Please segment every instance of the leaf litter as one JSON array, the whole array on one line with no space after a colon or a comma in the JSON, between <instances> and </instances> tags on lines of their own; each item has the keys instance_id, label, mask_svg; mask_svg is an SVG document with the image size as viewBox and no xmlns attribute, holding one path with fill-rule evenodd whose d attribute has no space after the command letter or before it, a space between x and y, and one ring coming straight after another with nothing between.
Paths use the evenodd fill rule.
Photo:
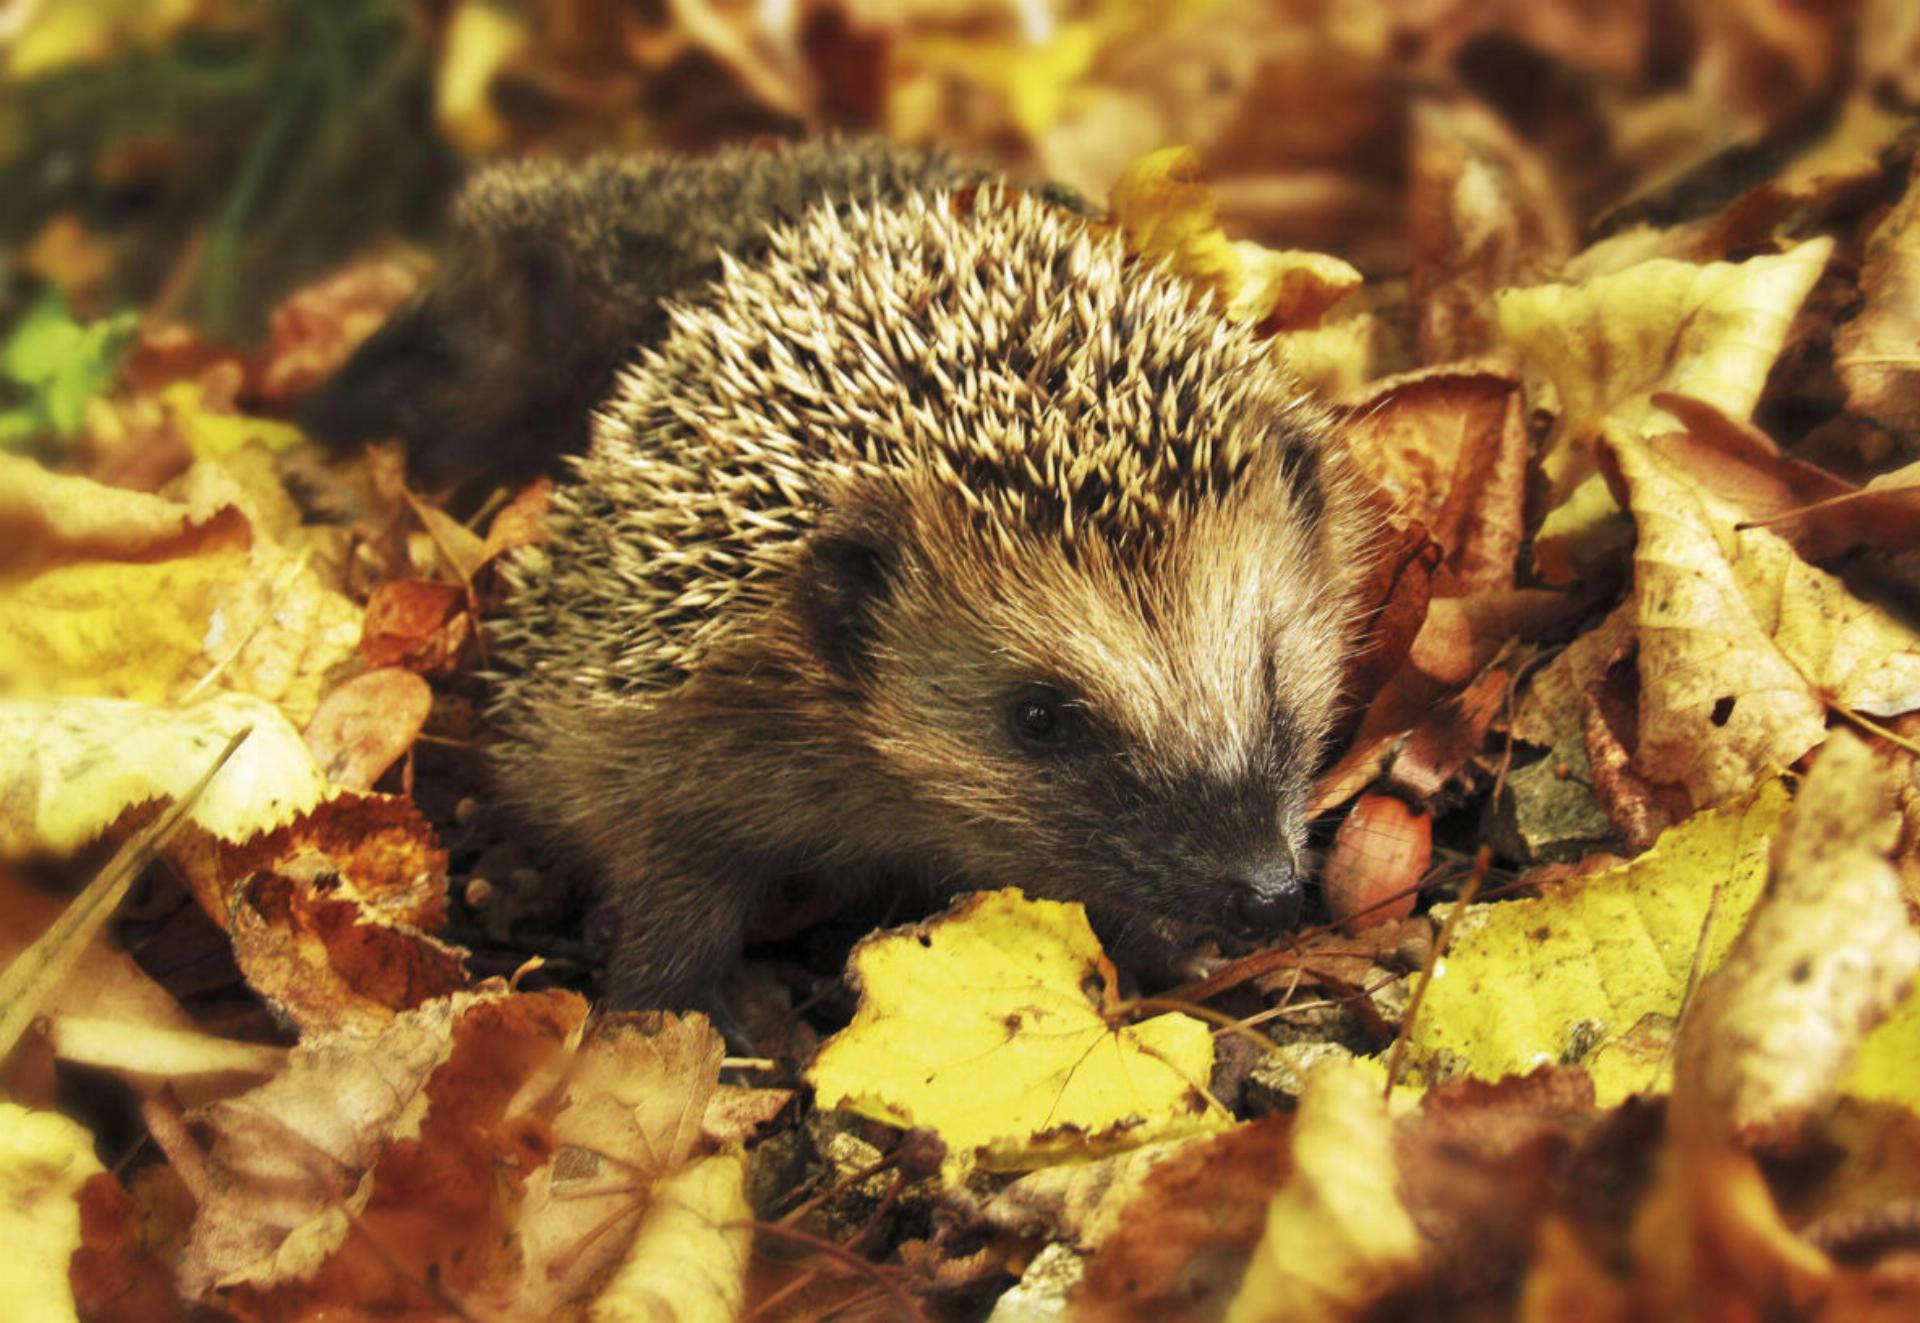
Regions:
<instances>
[{"instance_id":1,"label":"leaf litter","mask_svg":"<svg viewBox=\"0 0 1920 1323\"><path fill-rule=\"evenodd\" d=\"M0 236L39 285L0 303L0 739L0 895L11 897L0 1158L22 1316L769 1318L907 1307L942 1317L1216 1318L1505 1317L1905 1319L1916 1310L1905 1211L1920 1180L1916 895L1920 874L1916 123L1920 27L1898 0L1866 0L1850 18L1762 2L1672 18L1559 3L1448 14L1242 5L1018 7L500 5L359 0L309 21L282 7L40 5L7 55L21 207ZM415 252L361 242L380 226L418 239L454 157L623 143L688 147L798 124L883 131L1079 189L1133 253L1190 279L1196 304L1255 329L1342 421L1381 528L1347 718L1317 789L1330 921L1269 949L1203 948L1178 980L1113 964L1076 907L986 891L855 947L851 995L836 990L850 932L752 961L729 1001L762 1056L732 1056L704 1018L594 1010L592 923L576 883L489 818L475 750L486 740L484 628L505 554L541 540L545 482L458 509L408 488L393 454L320 455L288 415L420 281ZM157 858L115 922L71 923L58 960L30 955L65 896L118 848ZM408 163L343 226L320 219L368 141L402 145ZM139 63L176 97L130 128L121 78ZM283 117L312 94L342 128L314 138ZM817 907L782 897L764 929L819 928ZM252 734L202 792L191 788L241 727ZM406 106L431 106L435 131L385 127ZM227 82L193 81L193 59L226 61Z\"/></svg>"}]
</instances>

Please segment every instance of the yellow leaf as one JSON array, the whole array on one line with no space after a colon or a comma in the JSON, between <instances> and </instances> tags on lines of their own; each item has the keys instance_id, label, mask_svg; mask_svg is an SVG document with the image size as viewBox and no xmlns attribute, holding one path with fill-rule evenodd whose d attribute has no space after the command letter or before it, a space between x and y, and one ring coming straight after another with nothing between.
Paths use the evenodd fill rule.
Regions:
<instances>
[{"instance_id":1,"label":"yellow leaf","mask_svg":"<svg viewBox=\"0 0 1920 1323\"><path fill-rule=\"evenodd\" d=\"M1731 418L1745 419L1752 411L1799 306L1824 268L1833 242L1823 236L1776 256L1704 265L1658 258L1576 285L1553 284L1504 292L1498 299L1498 323L1529 374L1547 378L1560 401L1559 415L1543 447L1541 465L1555 506L1570 499L1581 485L1593 482L1601 430L1629 438L1678 427L1674 419L1652 404L1653 394L1670 391L1706 401ZM1573 540L1587 535L1596 516L1591 508L1578 528L1559 520L1556 536ZM1552 565L1552 542L1542 555L1542 567ZM1606 503L1589 493L1588 504L1606 510Z\"/></svg>"},{"instance_id":2,"label":"yellow leaf","mask_svg":"<svg viewBox=\"0 0 1920 1323\"><path fill-rule=\"evenodd\" d=\"M92 1135L64 1117L0 1101L0 1240L7 1248L0 1255L0 1295L7 1303L7 1316L18 1323L71 1323L77 1316L69 1278L69 1264L82 1239L77 1194L87 1178L104 1170L94 1153Z\"/></svg>"},{"instance_id":3,"label":"yellow leaf","mask_svg":"<svg viewBox=\"0 0 1920 1323\"><path fill-rule=\"evenodd\" d=\"M1704 981L1688 1010L1676 1051L1674 1108L1688 1111L1713 1133L1731 1134L1745 1145L1797 1133L1832 1102L1843 1074L1867 1032L1901 999L1920 967L1920 937L1910 919L1901 879L1887 857L1901 828L1888 772L1859 738L1839 729L1827 740L1780 832L1765 898L1755 909L1723 967ZM1920 1095L1900 1100L1920 1105Z\"/></svg>"},{"instance_id":4,"label":"yellow leaf","mask_svg":"<svg viewBox=\"0 0 1920 1323\"><path fill-rule=\"evenodd\" d=\"M1110 191L1109 208L1129 251L1151 262L1163 261L1202 290L1213 295L1229 319L1273 331L1305 331L1318 326L1327 310L1363 284L1361 272L1337 257L1308 251L1267 249L1255 243L1230 241L1218 223L1218 204L1209 186L1202 181L1197 156L1190 148L1174 147L1152 153L1130 164Z\"/></svg>"},{"instance_id":5,"label":"yellow leaf","mask_svg":"<svg viewBox=\"0 0 1920 1323\"><path fill-rule=\"evenodd\" d=\"M621 1267L587 1312L591 1323L733 1323L744 1305L746 1268L752 1240L751 1212L744 1195L746 1164L742 1151L732 1149L702 1159L661 1182Z\"/></svg>"},{"instance_id":6,"label":"yellow leaf","mask_svg":"<svg viewBox=\"0 0 1920 1323\"><path fill-rule=\"evenodd\" d=\"M1545 897L1482 906L1462 917L1452 948L1436 968L1410 1043L1416 1061L1455 1060L1476 1077L1492 1080L1570 1058L1629 1034L1645 1017L1677 1017L1715 890L1720 894L1702 968L1709 972L1723 961L1764 883L1769 843L1778 830L1789 797L1782 782L1771 779L1734 803L1698 814L1663 834L1650 850L1619 868L1566 881ZM1606 1051L1588 1059L1601 1107L1655 1084L1644 1056Z\"/></svg>"},{"instance_id":7,"label":"yellow leaf","mask_svg":"<svg viewBox=\"0 0 1920 1323\"><path fill-rule=\"evenodd\" d=\"M1265 1229L1237 1295L1226 1313L1227 1323L1360 1317L1366 1307L1419 1271L1423 1241L1400 1198L1392 1125L1377 1079L1354 1063L1332 1059L1315 1068L1308 1078L1293 1131L1293 1172L1269 1204Z\"/></svg>"},{"instance_id":8,"label":"yellow leaf","mask_svg":"<svg viewBox=\"0 0 1920 1323\"><path fill-rule=\"evenodd\" d=\"M362 610L265 534L255 519L270 492L249 490L224 464L203 461L178 480L174 499L137 497L83 479L54 477L31 465L0 465L0 479L21 478L25 496L0 497L0 531L17 531L40 548L0 590L0 691L31 695L95 695L155 702L188 695L214 674L221 686L271 699L300 724L308 720L339 669L355 657Z\"/></svg>"},{"instance_id":9,"label":"yellow leaf","mask_svg":"<svg viewBox=\"0 0 1920 1323\"><path fill-rule=\"evenodd\" d=\"M161 391L160 398L177 432L185 441L194 457L200 460L221 460L248 445L257 443L271 452L283 451L304 443L306 439L297 428L279 421L245 415L210 412L203 407L201 387L196 382L184 381L172 384Z\"/></svg>"},{"instance_id":10,"label":"yellow leaf","mask_svg":"<svg viewBox=\"0 0 1920 1323\"><path fill-rule=\"evenodd\" d=\"M487 0L464 0L456 6L445 28L435 99L435 120L442 134L458 150L477 157L504 146L508 128L492 104L491 87L495 75L524 48L528 35L525 17Z\"/></svg>"},{"instance_id":11,"label":"yellow leaf","mask_svg":"<svg viewBox=\"0 0 1920 1323\"><path fill-rule=\"evenodd\" d=\"M1190 147L1171 147L1150 154L1130 164L1110 191L1109 205L1114 223L1120 228L1128 250L1150 261L1165 261L1172 269L1225 304L1234 299L1244 281L1242 257L1218 225L1218 204L1209 187L1201 180L1198 158Z\"/></svg>"},{"instance_id":12,"label":"yellow leaf","mask_svg":"<svg viewBox=\"0 0 1920 1323\"><path fill-rule=\"evenodd\" d=\"M9 591L0 614L0 688L17 693L52 695L98 695L156 702L179 690L188 674L205 656L214 601L224 587L246 576L247 558L243 552L223 551L156 562L95 562L57 567Z\"/></svg>"},{"instance_id":13,"label":"yellow leaf","mask_svg":"<svg viewBox=\"0 0 1920 1323\"><path fill-rule=\"evenodd\" d=\"M112 699L0 700L0 747L16 752L0 762L0 856L69 852L99 836L127 807L163 796L176 797L193 784L238 728L251 724L253 732L190 810L189 819L219 839L240 841L283 822L322 799L325 786L300 735L275 707L248 695L222 694L184 709L165 709Z\"/></svg>"},{"instance_id":14,"label":"yellow leaf","mask_svg":"<svg viewBox=\"0 0 1920 1323\"><path fill-rule=\"evenodd\" d=\"M1241 260L1243 280L1227 301L1227 317L1278 331L1298 331L1318 326L1323 315L1344 297L1360 288L1365 278L1347 262L1329 255L1304 250L1271 250L1245 240L1232 245Z\"/></svg>"},{"instance_id":15,"label":"yellow leaf","mask_svg":"<svg viewBox=\"0 0 1920 1323\"><path fill-rule=\"evenodd\" d=\"M862 1001L852 1024L824 1045L808 1073L822 1107L843 1107L901 1127L924 1126L940 1132L958 1164L977 1151L979 1163L993 1169L1021 1169L1217 1128L1226 1122L1202 1092L1212 1068L1212 1036L1203 1023L1175 1013L1116 1028L1103 1013L1112 996L1114 974L1078 904L1027 900L1017 888L973 895L921 928L884 933L863 941L851 958Z\"/></svg>"}]
</instances>

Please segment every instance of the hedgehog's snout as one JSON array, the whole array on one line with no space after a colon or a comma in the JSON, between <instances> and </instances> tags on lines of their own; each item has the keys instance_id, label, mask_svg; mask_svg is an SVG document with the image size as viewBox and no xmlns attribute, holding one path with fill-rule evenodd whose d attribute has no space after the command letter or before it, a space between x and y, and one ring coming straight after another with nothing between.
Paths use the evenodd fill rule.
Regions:
<instances>
[{"instance_id":1,"label":"hedgehog's snout","mask_svg":"<svg viewBox=\"0 0 1920 1323\"><path fill-rule=\"evenodd\" d=\"M1260 938L1274 936L1299 926L1304 907L1304 889L1298 867L1290 855L1278 854L1250 861L1230 871L1227 879L1229 919L1233 927L1246 936Z\"/></svg>"}]
</instances>

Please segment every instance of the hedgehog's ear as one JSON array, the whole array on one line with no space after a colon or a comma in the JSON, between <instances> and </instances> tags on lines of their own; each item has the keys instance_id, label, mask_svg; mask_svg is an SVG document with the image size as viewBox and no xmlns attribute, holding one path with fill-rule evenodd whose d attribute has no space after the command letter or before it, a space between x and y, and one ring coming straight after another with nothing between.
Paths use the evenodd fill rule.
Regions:
<instances>
[{"instance_id":1,"label":"hedgehog's ear","mask_svg":"<svg viewBox=\"0 0 1920 1323\"><path fill-rule=\"evenodd\" d=\"M863 673L869 660L877 611L890 597L897 550L888 529L871 521L827 527L809 536L802 576L802 606L818 649L829 665L851 679Z\"/></svg>"}]
</instances>

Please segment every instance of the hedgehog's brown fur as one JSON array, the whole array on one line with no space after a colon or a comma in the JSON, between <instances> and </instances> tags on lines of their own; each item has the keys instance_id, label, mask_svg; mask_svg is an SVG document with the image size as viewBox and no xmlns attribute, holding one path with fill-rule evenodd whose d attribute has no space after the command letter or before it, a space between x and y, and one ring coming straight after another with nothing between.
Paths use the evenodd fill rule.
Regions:
<instances>
[{"instance_id":1,"label":"hedgehog's brown fur","mask_svg":"<svg viewBox=\"0 0 1920 1323\"><path fill-rule=\"evenodd\" d=\"M1332 714L1360 551L1359 514L1321 412L1302 402L1268 347L1203 305L1177 277L1128 261L1117 243L1032 197L986 190L808 214L753 265L730 264L709 300L673 309L671 332L623 375L573 483L557 492L547 545L515 562L509 611L494 635L503 662L501 786L527 817L584 852L615 889L625 917L610 989L623 1002L684 1001L724 966L765 887L791 873L940 886L1013 884L1124 914L1156 913L1233 926L1236 900L1290 897L1305 791ZM1048 703L1058 722L1037 750L1015 728Z\"/></svg>"}]
</instances>

